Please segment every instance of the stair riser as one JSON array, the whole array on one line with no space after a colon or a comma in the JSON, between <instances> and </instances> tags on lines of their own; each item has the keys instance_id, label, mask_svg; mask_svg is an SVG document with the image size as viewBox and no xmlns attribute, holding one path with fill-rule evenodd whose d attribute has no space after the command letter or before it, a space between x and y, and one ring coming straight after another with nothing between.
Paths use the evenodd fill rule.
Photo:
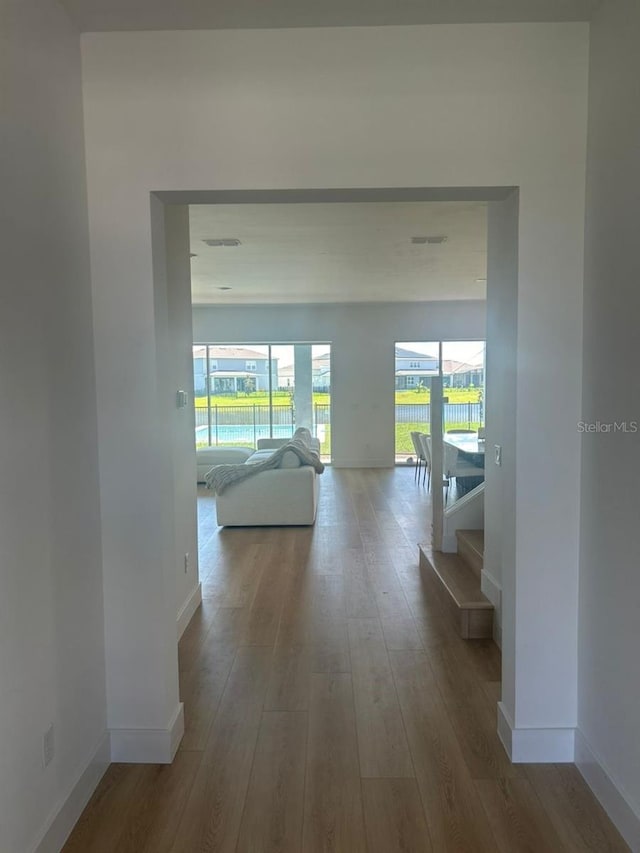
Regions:
<instances>
[{"instance_id":1,"label":"stair riser","mask_svg":"<svg viewBox=\"0 0 640 853\"><path fill-rule=\"evenodd\" d=\"M463 539L459 537L458 540L458 554L472 570L479 580L480 580L483 566L483 557Z\"/></svg>"},{"instance_id":2,"label":"stair riser","mask_svg":"<svg viewBox=\"0 0 640 853\"><path fill-rule=\"evenodd\" d=\"M460 613L460 634L463 639L491 639L493 636L493 611L483 610L462 610Z\"/></svg>"},{"instance_id":3,"label":"stair riser","mask_svg":"<svg viewBox=\"0 0 640 853\"><path fill-rule=\"evenodd\" d=\"M493 608L481 608L459 606L451 596L439 575L421 548L419 555L420 570L428 581L430 589L442 606L453 626L463 639L493 639Z\"/></svg>"}]
</instances>

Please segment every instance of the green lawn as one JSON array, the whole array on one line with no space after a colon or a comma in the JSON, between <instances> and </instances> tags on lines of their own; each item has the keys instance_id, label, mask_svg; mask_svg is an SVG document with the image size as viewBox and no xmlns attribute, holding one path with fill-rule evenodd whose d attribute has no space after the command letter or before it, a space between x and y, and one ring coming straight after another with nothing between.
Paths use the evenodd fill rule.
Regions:
<instances>
[{"instance_id":1,"label":"green lawn","mask_svg":"<svg viewBox=\"0 0 640 853\"><path fill-rule=\"evenodd\" d=\"M423 423L404 423L400 424L396 424L395 431L396 442L395 446L396 450L396 454L402 455L406 454L415 455L414 449L410 434L413 431L428 432L428 427ZM477 431L481 424L477 422L475 423L462 422L458 423L447 423L447 429L473 429Z\"/></svg>"},{"instance_id":2,"label":"green lawn","mask_svg":"<svg viewBox=\"0 0 640 853\"><path fill-rule=\"evenodd\" d=\"M217 395L211 397L211 407L240 407L269 404L269 392L258 391L248 394L241 393L237 395ZM289 406L294 396L288 392L279 392L273 392L273 406ZM313 404L326 405L330 403L330 395L325 393L313 393ZM208 398L204 396L196 396L195 401L195 408L206 408L208 404Z\"/></svg>"},{"instance_id":3,"label":"green lawn","mask_svg":"<svg viewBox=\"0 0 640 853\"><path fill-rule=\"evenodd\" d=\"M449 403L464 403L471 402L473 403L481 401L481 389L475 388L444 388L443 395L447 398ZM395 392L395 400L396 404L417 404L430 402L430 389L421 389L419 390L407 390Z\"/></svg>"},{"instance_id":4,"label":"green lawn","mask_svg":"<svg viewBox=\"0 0 640 853\"><path fill-rule=\"evenodd\" d=\"M237 395L219 395L211 397L211 406L232 407L260 405L268 405L269 399L268 392L259 391L248 394L241 393ZM444 395L450 403L480 402L482 390L474 388L469 389L444 389ZM395 391L395 404L424 404L430 402L430 391L426 389L417 390ZM293 400L293 395L285 391L273 392L273 405L288 405ZM330 395L325 393L313 393L313 404L324 405L330 404ZM206 396L197 396L194 405L198 408L206 408L208 399Z\"/></svg>"}]
</instances>

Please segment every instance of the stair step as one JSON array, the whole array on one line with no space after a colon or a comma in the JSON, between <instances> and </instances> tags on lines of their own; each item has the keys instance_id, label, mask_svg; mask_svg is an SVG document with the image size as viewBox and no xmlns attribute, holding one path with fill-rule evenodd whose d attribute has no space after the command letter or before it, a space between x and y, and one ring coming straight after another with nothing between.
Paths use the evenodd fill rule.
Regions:
<instances>
[{"instance_id":1,"label":"stair step","mask_svg":"<svg viewBox=\"0 0 640 853\"><path fill-rule=\"evenodd\" d=\"M419 545L421 571L432 573L443 593L443 598L448 604L458 623L460 634L463 639L484 639L493 637L493 619L494 607L481 591L479 579L471 568L457 555L431 551L428 545Z\"/></svg>"},{"instance_id":2,"label":"stair step","mask_svg":"<svg viewBox=\"0 0 640 853\"><path fill-rule=\"evenodd\" d=\"M456 533L458 549L458 554L469 566L473 570L479 581L483 567L484 543L484 530L457 530Z\"/></svg>"}]
</instances>

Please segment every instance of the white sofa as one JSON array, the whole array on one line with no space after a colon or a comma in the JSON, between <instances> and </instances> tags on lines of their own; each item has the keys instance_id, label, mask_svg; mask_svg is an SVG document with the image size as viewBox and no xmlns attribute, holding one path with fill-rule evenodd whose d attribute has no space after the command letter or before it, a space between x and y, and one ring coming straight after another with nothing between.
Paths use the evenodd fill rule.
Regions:
<instances>
[{"instance_id":1,"label":"white sofa","mask_svg":"<svg viewBox=\"0 0 640 853\"><path fill-rule=\"evenodd\" d=\"M281 526L312 525L316 517L319 489L319 476L312 466L303 465L298 467L284 467L262 471L254 476L229 486L222 494L216 496L216 513L218 526ZM270 439L258 440L259 448L244 464L261 461L288 440ZM319 450L319 444L314 438L311 443L314 450Z\"/></svg>"}]
</instances>

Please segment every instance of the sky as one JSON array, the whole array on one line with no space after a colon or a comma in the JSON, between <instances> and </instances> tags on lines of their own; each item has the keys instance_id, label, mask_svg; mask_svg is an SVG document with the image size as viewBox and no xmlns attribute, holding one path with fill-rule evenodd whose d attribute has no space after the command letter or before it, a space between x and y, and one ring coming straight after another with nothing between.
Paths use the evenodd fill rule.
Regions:
<instances>
[{"instance_id":1,"label":"sky","mask_svg":"<svg viewBox=\"0 0 640 853\"><path fill-rule=\"evenodd\" d=\"M484 341L467 341L457 342L443 341L443 359L448 360L454 360L474 365L483 363L484 359L485 344ZM426 353L436 355L438 351L438 342L430 343L409 342L401 344L404 348Z\"/></svg>"}]
</instances>

